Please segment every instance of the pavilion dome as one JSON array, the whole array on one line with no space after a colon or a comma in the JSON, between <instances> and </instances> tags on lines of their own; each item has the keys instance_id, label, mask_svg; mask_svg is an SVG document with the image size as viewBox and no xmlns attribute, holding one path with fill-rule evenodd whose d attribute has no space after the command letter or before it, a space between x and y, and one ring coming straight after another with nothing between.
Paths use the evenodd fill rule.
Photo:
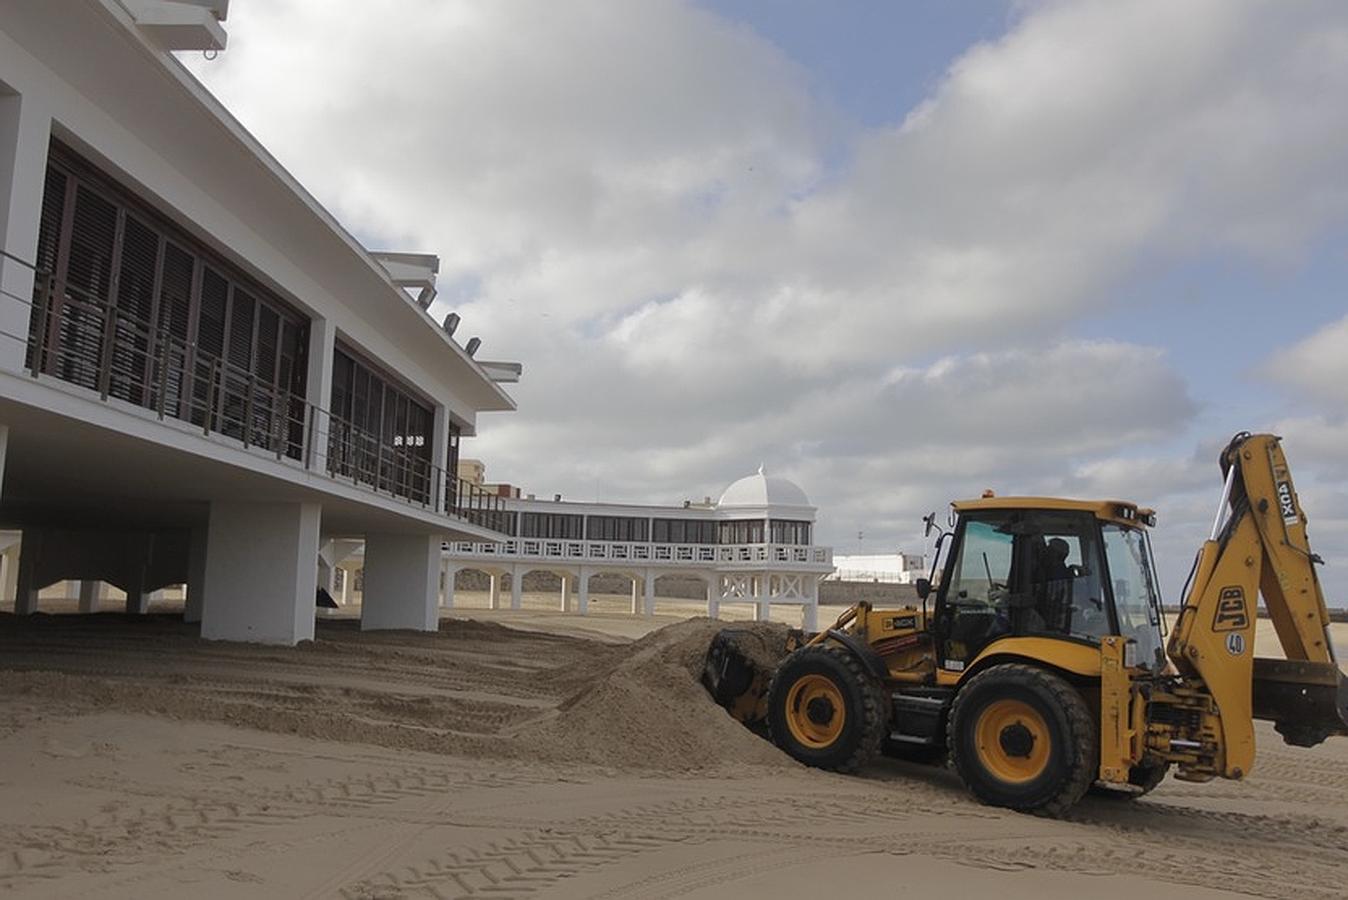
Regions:
<instances>
[{"instance_id":1,"label":"pavilion dome","mask_svg":"<svg viewBox=\"0 0 1348 900\"><path fill-rule=\"evenodd\" d=\"M750 507L783 506L806 507L810 505L807 494L797 485L789 479L767 476L761 465L756 473L737 480L724 491L718 502L718 507Z\"/></svg>"}]
</instances>

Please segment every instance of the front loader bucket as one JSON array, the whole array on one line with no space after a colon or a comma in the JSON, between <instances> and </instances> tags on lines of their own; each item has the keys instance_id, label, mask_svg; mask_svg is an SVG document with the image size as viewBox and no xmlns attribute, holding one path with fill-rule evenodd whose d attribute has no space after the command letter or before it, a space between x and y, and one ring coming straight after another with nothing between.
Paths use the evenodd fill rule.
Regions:
<instances>
[{"instance_id":1,"label":"front loader bucket","mask_svg":"<svg viewBox=\"0 0 1348 900\"><path fill-rule=\"evenodd\" d=\"M775 666L775 662L800 643L800 635L796 632L789 633L784 641L779 638L771 642L762 634L746 629L727 628L718 632L712 640L705 660L702 681L714 700L742 722L752 725L766 716L766 694Z\"/></svg>"},{"instance_id":2,"label":"front loader bucket","mask_svg":"<svg viewBox=\"0 0 1348 900\"><path fill-rule=\"evenodd\" d=\"M1331 735L1348 735L1348 680L1336 664L1256 658L1254 662L1253 683L1253 706L1255 718L1273 721L1276 729L1288 744L1306 747L1315 746Z\"/></svg>"}]
</instances>

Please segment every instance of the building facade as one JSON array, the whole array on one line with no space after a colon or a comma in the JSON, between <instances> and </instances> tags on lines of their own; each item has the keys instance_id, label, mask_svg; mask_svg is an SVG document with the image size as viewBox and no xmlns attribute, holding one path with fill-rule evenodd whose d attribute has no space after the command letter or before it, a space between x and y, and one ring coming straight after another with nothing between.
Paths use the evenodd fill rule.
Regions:
<instances>
[{"instance_id":1,"label":"building facade","mask_svg":"<svg viewBox=\"0 0 1348 900\"><path fill-rule=\"evenodd\" d=\"M454 574L471 568L490 575L492 608L501 607L503 577L510 575L510 607L519 609L523 577L537 570L561 576L560 610L573 609L583 615L589 611L589 578L607 572L632 578L632 613L650 615L654 610L657 580L664 575L693 576L705 582L708 616L717 617L721 603L753 603L756 617L766 620L773 604L801 607L806 629L817 627L818 581L833 570L832 549L812 543L816 511L800 487L786 479L768 476L761 470L730 485L716 503L657 506L508 498L492 516L491 524L508 538L500 543L460 540L447 543L444 563L447 607L453 605Z\"/></svg>"},{"instance_id":2,"label":"building facade","mask_svg":"<svg viewBox=\"0 0 1348 900\"><path fill-rule=\"evenodd\" d=\"M926 557L921 554L912 554L901 552L887 554L840 554L834 557L835 571L829 578L844 581L858 581L905 584L913 584L916 580L927 576Z\"/></svg>"},{"instance_id":3,"label":"building facade","mask_svg":"<svg viewBox=\"0 0 1348 900\"><path fill-rule=\"evenodd\" d=\"M475 433L478 413L515 408L501 384L519 379L518 364L481 362L428 314L438 261L428 254L372 253L360 245L179 63L172 51L223 48L226 0L75 0L59 4L2 0L0 12L0 528L22 536L3 549L7 597L18 613L35 611L39 588L64 579L111 583L126 592L129 611L143 611L149 593L170 584L187 584L187 615L210 638L292 643L311 637L321 549L356 540L366 547L364 627L434 629L442 541L496 541L496 499L456 476L460 440Z\"/></svg>"}]
</instances>

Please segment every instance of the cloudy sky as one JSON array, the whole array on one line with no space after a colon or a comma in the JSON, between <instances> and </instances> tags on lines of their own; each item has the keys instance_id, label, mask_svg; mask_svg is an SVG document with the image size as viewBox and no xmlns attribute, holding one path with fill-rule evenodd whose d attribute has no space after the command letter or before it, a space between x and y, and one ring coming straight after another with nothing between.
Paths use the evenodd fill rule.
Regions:
<instances>
[{"instance_id":1,"label":"cloudy sky","mask_svg":"<svg viewBox=\"0 0 1348 900\"><path fill-rule=\"evenodd\" d=\"M1160 510L1157 546L1167 600L1175 600L1220 490L1216 453L1235 430L1272 430L1285 436L1332 605L1348 605L1348 109L1348 5L1338 1L1108 0L1078 2L798 0L366 0L239 0L230 6L229 48L214 61L184 60L277 157L370 248L436 252L441 259L439 314L460 312L462 337L481 335L484 358L522 361L517 413L483 416L465 452L487 461L489 478L568 498L666 502L712 494L759 465L799 482L819 508L818 538L844 552L921 548L919 516L980 491L1126 497Z\"/></svg>"}]
</instances>

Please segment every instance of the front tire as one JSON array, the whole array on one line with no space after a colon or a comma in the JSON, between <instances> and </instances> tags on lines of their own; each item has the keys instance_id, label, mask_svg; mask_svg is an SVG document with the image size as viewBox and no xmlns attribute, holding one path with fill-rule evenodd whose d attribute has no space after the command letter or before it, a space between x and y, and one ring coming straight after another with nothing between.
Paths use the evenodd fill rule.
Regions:
<instances>
[{"instance_id":1,"label":"front tire","mask_svg":"<svg viewBox=\"0 0 1348 900\"><path fill-rule=\"evenodd\" d=\"M799 762L819 768L848 773L861 769L879 753L888 719L883 686L863 668L856 656L844 646L814 645L793 652L776 671L768 692L768 725L774 743Z\"/></svg>"},{"instance_id":2,"label":"front tire","mask_svg":"<svg viewBox=\"0 0 1348 900\"><path fill-rule=\"evenodd\" d=\"M1081 695L1061 677L1035 666L1020 664L997 665L973 677L957 694L950 711L948 738L952 762L970 792L984 803L1049 816L1062 815L1077 802L1096 778L1098 766L1098 738L1095 721Z\"/></svg>"}]
</instances>

